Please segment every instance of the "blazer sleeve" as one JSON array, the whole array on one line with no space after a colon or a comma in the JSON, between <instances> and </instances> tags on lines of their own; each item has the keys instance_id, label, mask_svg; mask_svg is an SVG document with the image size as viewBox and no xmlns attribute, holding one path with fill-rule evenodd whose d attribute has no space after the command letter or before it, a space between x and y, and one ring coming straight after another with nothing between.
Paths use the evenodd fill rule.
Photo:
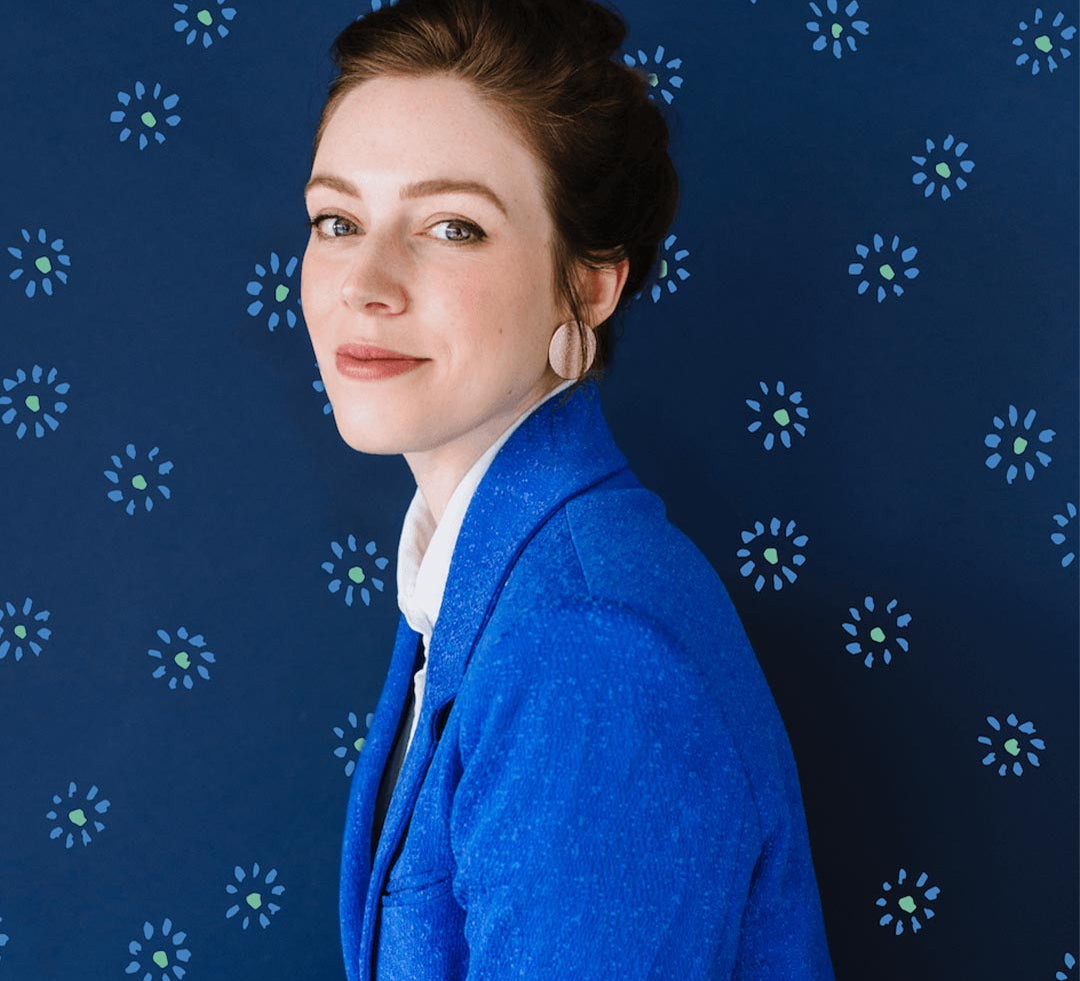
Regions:
<instances>
[{"instance_id":1,"label":"blazer sleeve","mask_svg":"<svg viewBox=\"0 0 1080 981\"><path fill-rule=\"evenodd\" d=\"M544 611L474 654L456 701L462 769L451 807L450 834L455 860L453 890L464 909L469 959L467 981L542 977L550 981L732 978L739 956L740 928L762 842L761 823L746 770L724 724L717 700L662 625L622 605L596 599ZM760 977L807 977L767 973Z\"/></svg>"}]
</instances>

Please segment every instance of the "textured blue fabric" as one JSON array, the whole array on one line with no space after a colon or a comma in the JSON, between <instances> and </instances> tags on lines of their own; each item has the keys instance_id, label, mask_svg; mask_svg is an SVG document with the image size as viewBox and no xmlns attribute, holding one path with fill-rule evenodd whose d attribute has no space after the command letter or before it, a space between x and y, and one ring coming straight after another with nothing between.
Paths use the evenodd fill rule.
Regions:
<instances>
[{"instance_id":1,"label":"textured blue fabric","mask_svg":"<svg viewBox=\"0 0 1080 981\"><path fill-rule=\"evenodd\" d=\"M795 763L782 720L726 589L701 551L667 520L663 502L640 484L610 435L593 381L569 397L552 399L527 418L498 452L472 498L453 554L443 605L431 639L427 686L414 741L398 779L372 863L370 851L374 797L406 699L418 636L401 616L388 675L353 778L342 848L340 907L344 961L349 981L426 981L430 979L735 979L833 979Z\"/></svg>"}]
</instances>

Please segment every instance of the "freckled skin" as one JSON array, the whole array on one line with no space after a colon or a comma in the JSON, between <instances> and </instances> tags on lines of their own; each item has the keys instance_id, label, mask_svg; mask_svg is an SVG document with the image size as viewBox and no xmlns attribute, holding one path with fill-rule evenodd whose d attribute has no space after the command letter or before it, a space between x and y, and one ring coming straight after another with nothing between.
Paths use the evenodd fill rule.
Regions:
<instances>
[{"instance_id":1,"label":"freckled skin","mask_svg":"<svg viewBox=\"0 0 1080 981\"><path fill-rule=\"evenodd\" d=\"M470 84L447 76L416 78L375 77L349 92L328 121L311 173L346 178L360 190L362 198L320 185L309 190L306 201L309 217L333 214L311 232L300 275L304 318L341 437L356 451L375 454L403 454L436 520L466 470L515 418L562 382L548 364L548 346L555 329L571 315L550 290L552 223L542 200L540 164L502 119L478 98ZM414 371L374 381L343 376L335 366L335 349L344 342L366 342L430 360ZM629 263L625 261L602 271L581 270L587 322L595 325L611 315L625 281ZM400 186L438 176L481 180L504 201L508 214L481 196L455 191L401 201ZM478 226L486 237L476 236L468 223Z\"/></svg>"}]
</instances>

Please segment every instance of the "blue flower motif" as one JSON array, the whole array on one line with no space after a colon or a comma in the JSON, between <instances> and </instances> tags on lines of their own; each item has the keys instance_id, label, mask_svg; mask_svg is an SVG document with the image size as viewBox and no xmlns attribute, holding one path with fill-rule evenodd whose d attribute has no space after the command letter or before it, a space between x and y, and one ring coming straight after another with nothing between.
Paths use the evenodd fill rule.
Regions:
<instances>
[{"instance_id":1,"label":"blue flower motif","mask_svg":"<svg viewBox=\"0 0 1080 981\"><path fill-rule=\"evenodd\" d=\"M988 433L984 440L985 446L996 450L1003 447L1002 451L992 453L985 459L985 465L991 469L996 468L1003 459L1003 453L1011 452L1012 456L1023 463L1025 475L1029 481L1033 479L1036 471L1030 460L1031 454L1023 456L1032 446L1030 437L1032 423L1036 415L1036 409L1030 409L1024 417L1021 429L1017 427L1019 415L1016 406L1010 403L1007 414L1009 427L1013 430L1011 442L1006 442L999 433ZM1049 444L1056 434L1054 430L1048 428L1040 431L1037 435L1038 443ZM1010 459L1006 472L1007 483L1011 485L1019 472L1017 464ZM1044 451L1034 448L1034 456L1043 467L1047 467L1053 458ZM992 425L999 431L1005 431L1005 422L995 414Z\"/></svg>"},{"instance_id":2,"label":"blue flower motif","mask_svg":"<svg viewBox=\"0 0 1080 981\"><path fill-rule=\"evenodd\" d=\"M1059 969L1055 974L1055 981L1075 981L1075 976L1073 972L1077 962L1076 957L1067 951L1064 955L1063 960L1065 967L1065 972Z\"/></svg>"},{"instance_id":3,"label":"blue flower motif","mask_svg":"<svg viewBox=\"0 0 1080 981\"><path fill-rule=\"evenodd\" d=\"M39 281L43 292L49 296L53 295L52 275L62 284L67 284L68 274L59 266L70 267L70 256L63 252L64 243L62 238L56 238L48 243L46 230L39 226L35 236L37 245L31 246L31 232L24 227L19 230L28 248L25 252L21 247L8 246L7 250L11 256L20 262L27 261L30 265L30 270L21 266L17 267L10 272L9 277L13 282L29 271L24 291L27 298L33 298L36 294ZM49 255L49 249L54 254Z\"/></svg>"},{"instance_id":4,"label":"blue flower motif","mask_svg":"<svg viewBox=\"0 0 1080 981\"><path fill-rule=\"evenodd\" d=\"M925 171L930 168L929 161L935 150L935 143L928 137L925 142L927 156L913 155L911 159L924 169L915 173L911 181L917 186L924 185L924 198L931 198L940 179L940 196L943 201L949 199L952 193L949 183L951 179L959 191L967 188L967 183L959 173L955 173L947 158L951 149L955 158L953 162L957 170L968 175L974 167L973 161L961 159L968 148L968 144L964 142L955 143L951 132L942 144L940 158L933 162L930 175Z\"/></svg>"},{"instance_id":5,"label":"blue flower motif","mask_svg":"<svg viewBox=\"0 0 1080 981\"><path fill-rule=\"evenodd\" d=\"M670 269L668 259L661 255L658 265L658 282L653 284L651 288L651 296L654 303L658 301L663 291L661 283L665 284L669 293L677 293L678 285L669 276ZM680 280L685 281L691 274L680 265L674 267L674 272ZM672 257L675 262L681 263L684 258L690 254L687 249L680 249L673 253ZM677 238L676 234L670 234L663 243L663 251L668 252ZM642 294L642 290L632 296L636 301Z\"/></svg>"},{"instance_id":6,"label":"blue flower motif","mask_svg":"<svg viewBox=\"0 0 1080 981\"><path fill-rule=\"evenodd\" d=\"M246 930L257 912L259 924L265 929L270 924L270 916L274 915L280 910L280 906L270 900L269 896L280 896L284 891L284 886L273 884L277 877L277 869L270 869L263 879L261 886L258 880L260 867L257 861L253 866L250 874L256 881L243 888L252 890L243 895L240 901L227 909L225 916L231 918L237 915L245 904L249 909L243 909L242 928ZM235 883L226 884L225 891L231 895L238 896L248 874L242 867L238 866L234 869Z\"/></svg>"},{"instance_id":7,"label":"blue flower motif","mask_svg":"<svg viewBox=\"0 0 1080 981\"><path fill-rule=\"evenodd\" d=\"M839 18L837 0L827 0L826 5L827 15L817 3L810 1L809 6L819 20L808 21L805 26L810 32L817 35L813 44L813 50L820 51L829 47L831 40L831 49L836 59L841 59L844 43L851 52L857 51L855 36L852 32L844 35L845 27ZM844 8L844 16L850 20L849 27L853 31L865 37L868 33L868 22L864 20L851 20L860 7L856 0L852 0Z\"/></svg>"},{"instance_id":8,"label":"blue flower motif","mask_svg":"<svg viewBox=\"0 0 1080 981\"><path fill-rule=\"evenodd\" d=\"M184 931L173 932L172 920L166 916L161 925L161 939L154 943L155 928L149 921L145 921L142 928L145 945L137 939L129 941L128 952L134 958L127 966L125 973L130 975L143 971L141 981L154 981L155 974L159 972L160 981L183 978L186 973L184 966L190 959L190 950L183 945L187 935Z\"/></svg>"},{"instance_id":9,"label":"blue flower motif","mask_svg":"<svg viewBox=\"0 0 1080 981\"><path fill-rule=\"evenodd\" d=\"M847 644L845 648L851 654L865 654L863 662L866 667L872 668L875 655L880 653L882 662L887 665L891 663L892 654L888 645L890 641L907 654L909 647L907 639L899 634L900 630L906 629L912 619L911 614L905 613L894 617L887 632L878 622L871 623L869 617L864 624L862 616L856 607L850 607L849 611L853 622L845 622L841 625L846 632L857 639ZM875 604L872 596L866 596L863 603L865 611L871 614L875 613ZM897 601L894 597L885 607L885 613L891 617L897 605ZM858 640L860 627L864 633L862 641Z\"/></svg>"},{"instance_id":10,"label":"blue flower motif","mask_svg":"<svg viewBox=\"0 0 1080 981\"><path fill-rule=\"evenodd\" d=\"M356 735L359 731L359 723L355 712L350 711L347 716L348 728L348 735L345 727L339 726L332 727L334 733L342 742L333 750L333 755L339 759L348 758L344 768L345 776L351 777L355 769L356 763L367 737L361 735ZM373 713L368 713L365 718L365 732L369 731L373 720Z\"/></svg>"},{"instance_id":11,"label":"blue flower motif","mask_svg":"<svg viewBox=\"0 0 1080 981\"><path fill-rule=\"evenodd\" d=\"M66 848L72 848L77 834L85 847L92 839L90 824L98 832L102 831L106 824L91 815L103 815L111 804L106 798L95 802L98 792L98 786L92 785L84 798L76 802L77 785L73 780L69 785L67 793L68 805L64 805L63 798L59 795L53 795L52 802L59 807L63 805L69 808L65 814L59 809L50 810L45 816L50 820L56 822L50 833L50 839L55 839L65 836ZM77 830L69 830L70 826ZM88 809L93 813L87 814Z\"/></svg>"},{"instance_id":12,"label":"blue flower motif","mask_svg":"<svg viewBox=\"0 0 1080 981\"><path fill-rule=\"evenodd\" d=\"M356 537L351 533L347 536L345 549L336 541L331 542L331 549L339 562L343 561L347 568L343 574L337 574L337 563L329 561L321 563L321 568L332 576L327 588L335 595L345 586L344 593L346 605L352 606L355 587L359 587L360 596L365 606L370 606L371 594L367 586L368 578L361 564L355 557L358 551ZM379 556L373 560L374 567L380 571L385 569L390 559L384 556ZM369 557L375 555L377 548L374 541L369 541L363 549ZM384 581L372 575L370 582L381 593L384 589ZM347 550L349 557L344 557Z\"/></svg>"},{"instance_id":13,"label":"blue flower motif","mask_svg":"<svg viewBox=\"0 0 1080 981\"><path fill-rule=\"evenodd\" d=\"M111 459L116 469L103 471L104 475L118 488L107 492L107 499L116 502L123 501L128 487L141 494L146 491L143 501L146 512L152 511L153 499L148 490L150 484L144 471L148 471L152 479L154 475L152 468L156 466L156 474L161 477L170 473L174 465L169 460L154 464L154 460L159 452L159 447L154 446L146 456L147 463L127 479L126 484L121 484L120 472L124 464L119 455L113 454ZM171 499L171 490L167 485L159 483L155 485L158 492L167 500ZM137 454L133 443L128 443L124 452L128 460L134 462ZM127 500L124 511L131 516L136 510L135 495Z\"/></svg>"},{"instance_id":14,"label":"blue flower motif","mask_svg":"<svg viewBox=\"0 0 1080 981\"><path fill-rule=\"evenodd\" d=\"M873 239L873 250L876 255L874 263L854 262L849 264L848 271L850 275L861 277L857 291L860 296L872 287L869 278L876 273L878 278L876 294L879 304L885 299L889 289L898 297L903 295L904 289L897 280L898 272L893 262L908 264L914 259L918 251L916 247L910 245L897 255L900 238L894 235L889 250L892 256L880 256L884 243L883 237L875 232ZM909 280L917 277L919 271L914 265L900 268L899 274ZM855 248L857 255L865 261L870 254L870 249L860 242Z\"/></svg>"},{"instance_id":15,"label":"blue flower motif","mask_svg":"<svg viewBox=\"0 0 1080 981\"><path fill-rule=\"evenodd\" d=\"M162 651L152 648L146 653L160 663L151 674L154 679L168 676L168 688L175 691L181 683L185 689L191 690L194 684L193 673L206 681L210 678L208 668L204 665L216 663L215 655L210 650L202 650L205 646L204 637L200 634L190 636L186 628L182 626L175 631L180 642L176 645L179 649L167 656ZM169 633L161 628L155 631L164 645L171 645L173 641Z\"/></svg>"},{"instance_id":16,"label":"blue flower motif","mask_svg":"<svg viewBox=\"0 0 1080 981\"><path fill-rule=\"evenodd\" d=\"M1061 41L1072 41L1076 36L1077 29L1075 25L1060 28L1065 16L1060 10L1049 25L1054 31L1042 26L1043 16L1042 9L1036 6L1032 28L1024 21L1019 22L1020 32L1025 33L1031 31L1032 36L1028 39L1017 35L1011 42L1014 47L1022 48L1029 44L1035 51L1031 54L1026 50L1021 51L1014 62L1016 66L1021 67L1031 61L1030 75L1034 76L1040 73L1040 56L1044 56L1049 72L1055 71L1059 67L1052 54L1055 46L1055 40L1050 34L1056 31L1059 56L1064 59L1072 56L1071 49L1062 46Z\"/></svg>"},{"instance_id":17,"label":"blue flower motif","mask_svg":"<svg viewBox=\"0 0 1080 981\"><path fill-rule=\"evenodd\" d=\"M212 12L204 5L194 14L193 22L183 17L175 21L174 30L179 33L187 31L185 42L190 46L202 31L202 45L204 49L210 47L215 39L215 30L218 37L225 38L229 33L228 29L220 20L215 26ZM221 16L224 21L232 21L236 13L235 8L221 6L226 0L217 0ZM182 16L188 13L192 5L178 2L172 5Z\"/></svg>"},{"instance_id":18,"label":"blue flower motif","mask_svg":"<svg viewBox=\"0 0 1080 981\"><path fill-rule=\"evenodd\" d=\"M738 557L748 559L739 568L742 577L750 577L756 569L756 556L763 564L764 571L757 574L754 587L759 592L767 580L771 568L772 583L775 591L782 589L784 581L776 571L777 567L790 583L794 583L798 574L789 566L801 566L805 561L805 556L794 548L802 549L809 539L805 534L792 536L795 520L788 521L781 538L781 520L774 516L770 522L768 534L762 542L757 543L753 549L741 548L736 553ZM741 535L744 545L766 535L763 523L756 520L753 532L743 531ZM790 551L790 557L785 556Z\"/></svg>"},{"instance_id":19,"label":"blue flower motif","mask_svg":"<svg viewBox=\"0 0 1080 981\"><path fill-rule=\"evenodd\" d=\"M877 907L890 907L879 919L879 926L887 926L895 921L894 934L898 936L904 932L904 916L908 917L913 934L923 927L919 917L920 912L927 921L935 915L933 909L927 904L937 899L941 889L936 886L927 889L923 889L928 878L925 872L921 873L913 887L905 885L908 873L901 867L897 877L896 888L897 895L893 895L893 884L886 881L881 887L887 895L879 897L876 901ZM916 897L916 890L923 890L921 897Z\"/></svg>"},{"instance_id":20,"label":"blue flower motif","mask_svg":"<svg viewBox=\"0 0 1080 981\"><path fill-rule=\"evenodd\" d=\"M148 132L158 144L165 142L166 137L153 110L153 104L158 101L162 90L161 83L155 83L152 94L145 104L146 88L141 81L136 80L134 87L134 97L136 105L132 106L132 96L123 91L118 92L117 99L126 108L122 110L115 110L109 115L110 122L124 124L119 135L119 142L125 142L136 128L139 132L139 147L141 151L150 143ZM171 110L178 104L179 96L172 93L160 101L161 110L167 111ZM180 114L173 113L163 117L163 122L170 127L175 127L181 120Z\"/></svg>"},{"instance_id":21,"label":"blue flower motif","mask_svg":"<svg viewBox=\"0 0 1080 981\"><path fill-rule=\"evenodd\" d=\"M798 391L786 394L784 382L778 379L775 390L776 397L764 409L761 401L749 398L745 400L747 406L762 417L754 420L747 428L747 432L754 433L767 426L763 442L766 451L773 449L778 434L780 443L789 449L792 444L791 433L793 429L799 436L805 437L806 427L791 417L804 419L808 418L808 410L801 405L802 393ZM759 386L764 396L769 396L769 388L765 381L759 381Z\"/></svg>"},{"instance_id":22,"label":"blue flower motif","mask_svg":"<svg viewBox=\"0 0 1080 981\"><path fill-rule=\"evenodd\" d=\"M1023 767L1019 756L1024 755L1030 765L1036 767L1040 766L1038 754L1032 750L1045 751L1045 741L1040 738L1029 738L1036 730L1030 721L1020 724L1015 714L1011 713L1005 718L1010 730L1004 730L995 716L987 716L986 720L996 733L994 737L983 735L978 737L978 743L992 747L996 746L1002 760L998 767L998 776L1004 776L1010 771L1019 778L1023 773ZM981 760L983 766L992 766L998 759L997 753L992 749ZM1024 746L1025 742L1030 747L1025 751Z\"/></svg>"},{"instance_id":23,"label":"blue flower motif","mask_svg":"<svg viewBox=\"0 0 1080 981\"><path fill-rule=\"evenodd\" d=\"M55 431L60 425L54 414L61 415L68 407L67 403L54 395L67 395L71 384L67 382L54 383L57 376L57 368L49 369L47 377L42 381L44 369L36 364L29 370L33 385L27 385L28 373L21 368L16 369L14 378L3 378L1 383L4 394L0 394L0 421L6 425L14 424L17 438L22 439L32 425L35 437L40 438L50 431ZM52 387L52 393L46 395L43 408L41 388ZM18 392L13 395L7 394L19 386L32 389L28 391ZM27 418L20 418L20 410L24 410Z\"/></svg>"},{"instance_id":24,"label":"blue flower motif","mask_svg":"<svg viewBox=\"0 0 1080 981\"><path fill-rule=\"evenodd\" d=\"M1055 513L1052 518L1059 528L1064 528L1071 524L1070 535L1068 539L1063 531L1054 532L1049 536L1054 545L1065 546L1066 551L1061 560L1061 567L1068 567L1075 559L1077 547L1076 540L1076 528L1077 506L1071 502L1067 502L1065 508L1066 513Z\"/></svg>"},{"instance_id":25,"label":"blue flower motif","mask_svg":"<svg viewBox=\"0 0 1080 981\"><path fill-rule=\"evenodd\" d=\"M286 302L295 287L285 282L292 277L299 261L297 256L292 256L282 271L278 253L271 251L269 272L261 263L255 263L255 269L259 279L249 281L245 289L248 294L257 298L248 305L247 311L250 316L258 316L264 307L264 300L259 298L263 293L265 287L273 287L273 300L268 302L275 305L268 316L267 325L271 332L276 328L281 318L277 308L283 309L286 321L290 328L296 327L297 319L296 312ZM266 280L272 274L273 280L264 284L261 280ZM299 306L299 293L296 298Z\"/></svg>"},{"instance_id":26,"label":"blue flower motif","mask_svg":"<svg viewBox=\"0 0 1080 981\"><path fill-rule=\"evenodd\" d=\"M636 60L632 55L624 53L623 58L626 65L632 68L643 66L647 69L646 73L646 80L649 89L656 89L659 85L659 90L662 97L667 104L671 104L674 98L668 86L676 90L680 89L683 81L681 76L674 74L670 74L665 84L655 70L649 69L649 59L647 54L639 47ZM680 68L682 63L680 58L673 58L663 63L664 51L663 45L658 45L654 53L652 61L655 66L670 70L676 70ZM650 100L654 100L653 91L647 91L647 95Z\"/></svg>"},{"instance_id":27,"label":"blue flower motif","mask_svg":"<svg viewBox=\"0 0 1080 981\"><path fill-rule=\"evenodd\" d=\"M17 613L15 605L9 601L0 602L0 660L5 659L10 651L16 661L20 661L27 651L39 657L43 647L39 641L47 641L51 636L51 631L45 624L50 616L49 610L41 610L31 615L33 601L27 596L22 603L21 611ZM41 624L34 627L34 622Z\"/></svg>"},{"instance_id":28,"label":"blue flower motif","mask_svg":"<svg viewBox=\"0 0 1080 981\"><path fill-rule=\"evenodd\" d=\"M314 391L325 396L326 388L321 376L321 369L320 369L317 360L315 363L317 371L320 373L320 377L312 382L312 387ZM324 402L322 408L322 412L323 416L332 414L332 406L328 398Z\"/></svg>"},{"instance_id":29,"label":"blue flower motif","mask_svg":"<svg viewBox=\"0 0 1080 981\"><path fill-rule=\"evenodd\" d=\"M9 941L10 937L6 933L0 932L0 960L2 960L2 949L6 946ZM0 917L0 922L2 922L3 917Z\"/></svg>"}]
</instances>

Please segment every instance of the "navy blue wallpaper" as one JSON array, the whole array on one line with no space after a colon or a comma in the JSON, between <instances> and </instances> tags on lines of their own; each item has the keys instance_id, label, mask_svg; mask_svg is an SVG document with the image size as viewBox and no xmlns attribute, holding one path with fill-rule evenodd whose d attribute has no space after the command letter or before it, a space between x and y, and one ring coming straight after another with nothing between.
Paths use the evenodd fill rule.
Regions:
<instances>
[{"instance_id":1,"label":"navy blue wallpaper","mask_svg":"<svg viewBox=\"0 0 1080 981\"><path fill-rule=\"evenodd\" d=\"M683 201L650 284L636 299L603 394L606 416L633 469L724 578L771 685L795 748L836 977L1076 981L1078 945L1078 111L1077 6L991 0L926 3L624 3L627 63L646 69L671 127ZM366 6L210 0L206 3L24 4L0 32L3 103L0 328L0 766L0 979L340 979L337 867L349 780L386 672L397 618L394 567L399 530L414 484L402 458L357 455L338 436L304 325L298 293L311 139L331 74L329 43Z\"/></svg>"}]
</instances>

